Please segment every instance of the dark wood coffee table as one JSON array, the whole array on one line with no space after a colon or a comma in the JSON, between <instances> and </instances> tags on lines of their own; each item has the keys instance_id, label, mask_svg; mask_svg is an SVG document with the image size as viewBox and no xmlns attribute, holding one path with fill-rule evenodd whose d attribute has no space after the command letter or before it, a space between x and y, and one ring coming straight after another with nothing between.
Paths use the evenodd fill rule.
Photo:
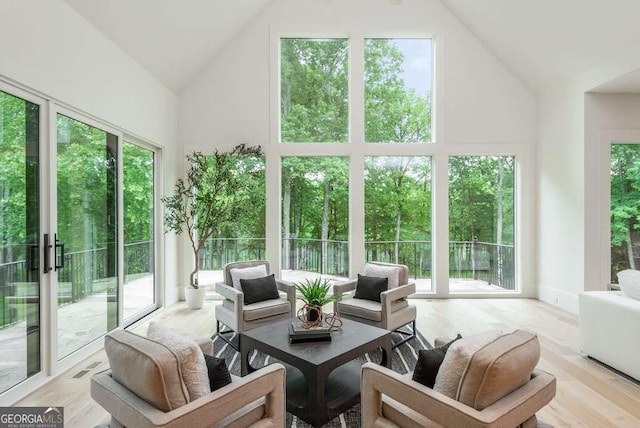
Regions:
<instances>
[{"instance_id":1,"label":"dark wood coffee table","mask_svg":"<svg viewBox=\"0 0 640 428\"><path fill-rule=\"evenodd\" d=\"M360 401L360 375L362 363L353 359L378 348L382 348L382 360L380 364L390 368L391 364L391 334L387 330L348 320L344 320L343 330L332 332L332 341L296 343L289 343L289 326L292 320L285 320L253 329L240 334L241 373L242 377L255 370L249 363L250 354L256 349L284 363L287 375L287 411L299 417L315 427L321 426Z\"/></svg>"}]
</instances>

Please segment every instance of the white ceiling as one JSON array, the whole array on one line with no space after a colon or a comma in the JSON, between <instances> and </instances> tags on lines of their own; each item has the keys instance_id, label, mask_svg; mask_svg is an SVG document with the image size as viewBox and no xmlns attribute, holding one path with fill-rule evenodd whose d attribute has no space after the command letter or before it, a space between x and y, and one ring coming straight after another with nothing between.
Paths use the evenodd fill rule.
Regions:
<instances>
[{"instance_id":1,"label":"white ceiling","mask_svg":"<svg viewBox=\"0 0 640 428\"><path fill-rule=\"evenodd\" d=\"M530 87L535 90L556 82L571 78L595 67L603 62L624 54L624 47L634 43L640 43L640 26L637 21L640 14L640 1L635 0L441 0L486 46ZM624 90L640 91L640 81L631 86L631 81L625 81Z\"/></svg>"},{"instance_id":2,"label":"white ceiling","mask_svg":"<svg viewBox=\"0 0 640 428\"><path fill-rule=\"evenodd\" d=\"M73 0L64 0L87 20L168 87L177 93L203 68L216 53L258 13L272 0Z\"/></svg>"},{"instance_id":3,"label":"white ceiling","mask_svg":"<svg viewBox=\"0 0 640 428\"><path fill-rule=\"evenodd\" d=\"M640 0L441 0L493 53L531 89L537 90L587 71L608 60L624 54L624 47L631 43L640 43L640 26L637 21L640 11ZM211 59L214 55L272 0L64 0L122 49L177 94ZM640 92L640 78L627 77L598 91Z\"/></svg>"}]
</instances>

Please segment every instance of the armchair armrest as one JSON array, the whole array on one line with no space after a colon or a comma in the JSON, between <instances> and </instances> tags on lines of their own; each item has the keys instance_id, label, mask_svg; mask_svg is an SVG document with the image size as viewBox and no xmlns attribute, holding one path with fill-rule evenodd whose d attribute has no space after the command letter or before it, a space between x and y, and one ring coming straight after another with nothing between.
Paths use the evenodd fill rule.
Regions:
<instances>
[{"instance_id":1,"label":"armchair armrest","mask_svg":"<svg viewBox=\"0 0 640 428\"><path fill-rule=\"evenodd\" d=\"M386 300L390 302L406 298L412 294L416 292L416 286L414 282L396 287L385 291L380 294L381 302L384 306Z\"/></svg>"},{"instance_id":2,"label":"armchair armrest","mask_svg":"<svg viewBox=\"0 0 640 428\"><path fill-rule=\"evenodd\" d=\"M294 284L288 281L280 279L276 279L276 284L279 291L286 293L287 299L291 305L291 317L295 317L296 307L296 289Z\"/></svg>"},{"instance_id":3,"label":"armchair armrest","mask_svg":"<svg viewBox=\"0 0 640 428\"><path fill-rule=\"evenodd\" d=\"M224 283L220 282L215 282L215 291L226 299L233 301L243 301L243 293L235 288Z\"/></svg>"},{"instance_id":4,"label":"armchair armrest","mask_svg":"<svg viewBox=\"0 0 640 428\"><path fill-rule=\"evenodd\" d=\"M410 283L408 284L402 285L385 291L380 294L380 300L382 308L382 325L386 328L388 324L388 320L392 313L392 303L396 301L405 299L411 294L415 293L415 283Z\"/></svg>"},{"instance_id":5,"label":"armchair armrest","mask_svg":"<svg viewBox=\"0 0 640 428\"><path fill-rule=\"evenodd\" d=\"M556 385L555 377L539 370L534 370L531 381L481 411L476 410L386 368L372 363L365 363L362 369L361 388L363 427L370 427L382 422L382 394L401 403L421 415L442 426L488 427L517 426L533 415L554 397Z\"/></svg>"},{"instance_id":6,"label":"armchair armrest","mask_svg":"<svg viewBox=\"0 0 640 428\"><path fill-rule=\"evenodd\" d=\"M167 428L174 427L197 426L220 427L227 426L233 422L227 417L248 407L263 398L263 408L263 418L254 424L244 423L243 426L285 426L285 382L286 378L284 365L272 364L211 393L176 409L165 413L143 400L113 379L110 370L97 374L91 379L91 396L117 420L125 426L148 428L161 426Z\"/></svg>"},{"instance_id":7,"label":"armchair armrest","mask_svg":"<svg viewBox=\"0 0 640 428\"><path fill-rule=\"evenodd\" d=\"M337 282L333 284L333 295L338 295L342 296L338 299L334 300L333 305L333 309L336 314L338 312L337 308L337 304L339 300L341 300L344 295L354 290L355 290L357 283L357 279L347 280L348 281Z\"/></svg>"}]
</instances>

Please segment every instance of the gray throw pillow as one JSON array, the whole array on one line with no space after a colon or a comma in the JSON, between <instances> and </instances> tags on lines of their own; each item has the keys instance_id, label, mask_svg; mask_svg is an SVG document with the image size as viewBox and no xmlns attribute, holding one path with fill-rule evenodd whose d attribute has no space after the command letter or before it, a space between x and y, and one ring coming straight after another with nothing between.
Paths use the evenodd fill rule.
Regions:
<instances>
[{"instance_id":1,"label":"gray throw pillow","mask_svg":"<svg viewBox=\"0 0 640 428\"><path fill-rule=\"evenodd\" d=\"M250 279L240 279L241 289L243 293L244 304L246 305L272 299L277 299L280 297L278 291L275 279L274 274L260 278Z\"/></svg>"},{"instance_id":2,"label":"gray throw pillow","mask_svg":"<svg viewBox=\"0 0 640 428\"><path fill-rule=\"evenodd\" d=\"M358 278L354 298L359 299L364 299L379 302L381 302L380 293L386 291L388 288L388 278L366 276L358 274Z\"/></svg>"}]
</instances>

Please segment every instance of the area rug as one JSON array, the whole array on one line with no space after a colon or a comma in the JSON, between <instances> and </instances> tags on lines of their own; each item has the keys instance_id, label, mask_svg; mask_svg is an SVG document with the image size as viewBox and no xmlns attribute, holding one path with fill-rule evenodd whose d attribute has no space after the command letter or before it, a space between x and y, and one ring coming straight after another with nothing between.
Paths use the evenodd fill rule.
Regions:
<instances>
[{"instance_id":1,"label":"area rug","mask_svg":"<svg viewBox=\"0 0 640 428\"><path fill-rule=\"evenodd\" d=\"M394 349L392 353L392 369L397 372L403 374L413 370L416 363L419 349L431 349L432 345L417 331L417 336ZM214 335L214 355L219 358L224 358L232 374L240 377L240 362L239 353L218 337ZM324 427L333 428L352 428L361 426L361 410L358 404L327 423ZM261 367L275 361L271 358L259 352L254 352L251 363L252 367ZM287 412L287 427L296 428L305 428L312 426L293 415ZM381 351L377 350L366 354L357 359L363 363L370 361L381 362ZM397 333L392 333L394 343L405 337Z\"/></svg>"}]
</instances>

